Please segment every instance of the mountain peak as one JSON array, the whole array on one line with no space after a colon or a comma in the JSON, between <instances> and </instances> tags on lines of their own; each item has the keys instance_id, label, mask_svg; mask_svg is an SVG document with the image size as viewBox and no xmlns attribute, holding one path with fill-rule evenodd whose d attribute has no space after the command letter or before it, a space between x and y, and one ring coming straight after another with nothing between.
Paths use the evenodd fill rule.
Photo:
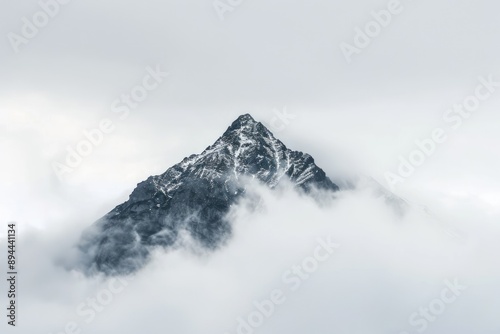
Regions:
<instances>
[{"instance_id":1,"label":"mountain peak","mask_svg":"<svg viewBox=\"0 0 500 334\"><path fill-rule=\"evenodd\" d=\"M228 129L228 131L232 131L242 129L251 130L255 130L255 127L260 123L256 121L255 120L251 115L247 113L247 114L240 115L231 125Z\"/></svg>"},{"instance_id":2,"label":"mountain peak","mask_svg":"<svg viewBox=\"0 0 500 334\"><path fill-rule=\"evenodd\" d=\"M248 113L241 115L235 120L243 123L257 123L253 117Z\"/></svg>"},{"instance_id":3,"label":"mountain peak","mask_svg":"<svg viewBox=\"0 0 500 334\"><path fill-rule=\"evenodd\" d=\"M239 146L242 144L252 142L260 142L266 138L273 141L277 141L272 134L262 123L258 122L249 114L243 114L236 119L227 129L215 144L217 146L224 143L227 144L231 143L234 146Z\"/></svg>"},{"instance_id":4,"label":"mountain peak","mask_svg":"<svg viewBox=\"0 0 500 334\"><path fill-rule=\"evenodd\" d=\"M137 270L146 263L154 247L172 248L177 245L182 234L187 231L192 238L208 249L215 249L231 236L232 225L226 216L232 206L245 196L247 185L245 181L248 177L272 189L278 186L283 180L287 180L307 193L314 188L335 191L340 190L316 164L310 155L290 150L280 141L260 122L256 122L251 115L245 114L238 117L223 135L211 146L201 153L189 156L160 175L152 176L140 183L130 196L128 201L118 206L95 224L99 232L88 238L81 246L82 251L91 254L91 262L88 268L109 274L126 274Z\"/></svg>"}]
</instances>

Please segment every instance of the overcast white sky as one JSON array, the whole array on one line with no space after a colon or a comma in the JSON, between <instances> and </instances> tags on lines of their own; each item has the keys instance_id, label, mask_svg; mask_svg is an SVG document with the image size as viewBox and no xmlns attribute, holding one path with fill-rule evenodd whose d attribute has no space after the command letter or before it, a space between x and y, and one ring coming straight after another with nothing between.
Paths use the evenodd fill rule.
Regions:
<instances>
[{"instance_id":1,"label":"overcast white sky","mask_svg":"<svg viewBox=\"0 0 500 334\"><path fill-rule=\"evenodd\" d=\"M397 168L399 155L408 156L415 148L414 140L427 138L436 127L445 127L449 138L396 192L402 196L458 219L483 214L489 218L498 216L500 203L500 133L500 88L455 132L445 125L442 118L446 110L473 93L478 84L478 76L492 75L500 82L499 4L490 0L400 0L404 8L380 34L348 64L339 47L342 42L353 43L355 29L372 20L371 11L387 8L388 0L329 1L247 0L220 20L210 0L128 1L112 2L74 0L60 8L59 13L15 54L7 37L10 32L21 34L23 16L30 18L41 8L36 0L0 1L0 119L0 215L3 221L17 221L23 226L51 230L78 220L78 226L89 224L126 199L136 184L150 175L161 173L190 154L200 152L215 141L239 114L248 113L268 125L275 115L274 110L285 108L297 118L276 135L290 148L310 153L329 176L338 177L347 169L359 169L380 181L384 181L384 173ZM103 143L62 183L50 165L55 161L63 161L67 145L74 146L84 138L82 131L96 127L104 117L115 120L116 130L105 136ZM158 64L171 75L127 118L120 121L110 108L113 101L142 81L148 66L155 68Z\"/></svg>"}]
</instances>

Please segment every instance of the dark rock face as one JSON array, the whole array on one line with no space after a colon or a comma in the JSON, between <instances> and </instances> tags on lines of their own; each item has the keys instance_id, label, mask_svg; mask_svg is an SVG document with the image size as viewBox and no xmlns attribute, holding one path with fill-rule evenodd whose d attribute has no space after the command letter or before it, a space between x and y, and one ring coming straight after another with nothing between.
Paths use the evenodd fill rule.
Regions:
<instances>
[{"instance_id":1,"label":"dark rock face","mask_svg":"<svg viewBox=\"0 0 500 334\"><path fill-rule=\"evenodd\" d=\"M265 126L255 121L250 115L246 114L239 117L216 142L199 155L192 155L176 165L168 169L164 174L150 177L145 181L140 183L132 193L128 201L118 206L97 222L84 236L79 248L90 256L90 262L85 265L88 270L102 272L106 274L128 274L141 268L147 261L151 250L156 247L168 248L175 245L180 233L187 233L204 248L214 249L223 244L231 234L231 224L225 218L231 206L245 194L244 178L249 177L274 189L282 180L287 179L307 193L312 187L334 191L339 189L314 162L313 158L307 154L289 150L281 141L277 140Z\"/></svg>"}]
</instances>

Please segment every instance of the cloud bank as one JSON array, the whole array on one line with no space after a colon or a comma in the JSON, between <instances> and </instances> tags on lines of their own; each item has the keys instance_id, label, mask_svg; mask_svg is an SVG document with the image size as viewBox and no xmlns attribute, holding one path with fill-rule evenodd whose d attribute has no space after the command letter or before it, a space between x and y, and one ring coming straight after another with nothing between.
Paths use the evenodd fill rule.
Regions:
<instances>
[{"instance_id":1,"label":"cloud bank","mask_svg":"<svg viewBox=\"0 0 500 334\"><path fill-rule=\"evenodd\" d=\"M499 270L494 265L499 250L496 241L500 232L493 222L479 211L463 212L459 237L452 237L443 226L448 226L420 209L412 207L402 216L381 197L375 197L369 187L339 192L329 203L320 203L287 188L271 191L254 185L250 191L261 201L243 201L230 212L235 227L234 235L225 247L212 253L182 249L169 252L157 251L152 262L144 269L132 276L119 278L87 277L76 271L66 271L63 261L71 261L71 252L79 233L74 227L62 227L56 232L46 230L26 233L19 247L22 256L19 330L23 333L117 333L130 334L139 332L162 333L166 331L178 333L302 333L307 332L384 333L419 332L436 333L493 333L500 325L496 316ZM336 245L331 253L318 246ZM440 302L443 291L455 286L443 295L450 303ZM87 224L82 221L78 224L80 232ZM269 306L273 297L280 302Z\"/></svg>"}]
</instances>

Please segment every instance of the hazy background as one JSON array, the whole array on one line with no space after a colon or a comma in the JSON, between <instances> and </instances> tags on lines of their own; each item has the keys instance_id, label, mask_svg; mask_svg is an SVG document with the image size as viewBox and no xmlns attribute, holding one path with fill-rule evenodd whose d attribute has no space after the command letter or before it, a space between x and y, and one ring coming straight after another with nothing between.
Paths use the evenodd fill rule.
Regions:
<instances>
[{"instance_id":1,"label":"hazy background","mask_svg":"<svg viewBox=\"0 0 500 334\"><path fill-rule=\"evenodd\" d=\"M20 33L23 16L30 17L41 8L36 1L11 2L3 0L0 16L0 134L0 220L18 222L20 229L41 243L31 242L33 258L21 260L25 272L40 273L31 286L45 296L32 312L21 308L20 322L25 324L48 302L64 309L74 309L50 294L66 285L50 284L54 275L72 289L73 280L54 270L51 259L61 252L56 243L66 246L85 227L126 199L136 184L152 174L159 174L192 153L198 153L215 141L238 115L248 112L267 125L279 110L285 109L297 118L276 134L289 148L310 153L329 176L342 176L346 169L361 170L383 183L385 171L397 169L399 155L407 156L415 147L414 140L428 137L434 128L442 125L443 112L474 92L478 76L492 75L500 81L499 5L489 0L401 1L405 9L348 65L339 47L341 42L353 43L354 29L371 21L370 11L386 8L388 1L245 1L221 21L210 1L123 1L116 3L89 0L72 2L61 7L59 14L16 54L6 37L9 32ZM472 233L495 235L493 222L498 221L500 200L499 116L500 89L457 130L404 184L398 185L396 192L416 203L425 205L452 224L468 226L466 234L474 240L468 256L484 259L484 269L495 264L477 253L473 245L483 244ZM64 160L67 144L74 147L83 137L83 130L95 128L104 117L116 120L116 130L62 182L53 171L51 163ZM147 66L159 65L171 76L123 121L110 111L111 102L141 82ZM498 290L486 290L468 305L479 313L487 301L498 300ZM168 330L167 324L151 322L165 315L161 307L152 309L148 322L153 331ZM394 313L394 320L406 325L406 317L422 304L417 302L404 307L403 317ZM385 301L394 297L394 293L386 293L382 285L369 288ZM366 217L384 226L385 216L365 209ZM292 214L273 220L276 224L297 223ZM394 280L404 285L408 276L398 279L400 264L393 264ZM495 275L471 268L479 281ZM402 241L390 240L386 249L396 252ZM41 314L39 323L52 324L51 315ZM312 311L329 307L304 301ZM442 278L431 270L433 284L440 286ZM359 210L362 203L345 207L347 212ZM46 258L47 268L38 268L39 257ZM499 324L489 322L486 327L498 332ZM257 284L254 289L266 294L268 290ZM181 309L180 313L189 320L191 315ZM28 281L22 293L28 298ZM463 317L457 313L447 323ZM480 320L467 322L471 329ZM203 312L187 307L194 315ZM349 332L347 327L337 327L342 332ZM376 328L387 331L385 323ZM379 333L360 330L354 333ZM138 287L137 296L145 298Z\"/></svg>"}]
</instances>

